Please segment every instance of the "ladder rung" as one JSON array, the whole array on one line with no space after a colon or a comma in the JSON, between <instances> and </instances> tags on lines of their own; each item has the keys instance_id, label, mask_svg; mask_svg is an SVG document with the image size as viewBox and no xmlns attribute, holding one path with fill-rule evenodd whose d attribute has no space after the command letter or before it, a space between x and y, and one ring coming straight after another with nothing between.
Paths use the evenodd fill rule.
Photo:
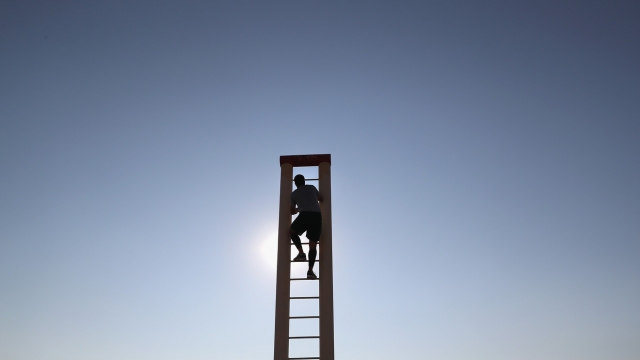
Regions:
<instances>
[{"instance_id":1,"label":"ladder rung","mask_svg":"<svg viewBox=\"0 0 640 360\"><path fill-rule=\"evenodd\" d=\"M309 179L305 178L305 181L317 181L320 179ZM293 178L292 181L295 181Z\"/></svg>"},{"instance_id":2,"label":"ladder rung","mask_svg":"<svg viewBox=\"0 0 640 360\"><path fill-rule=\"evenodd\" d=\"M301 242L301 245L307 245L310 243L308 242ZM291 243L292 246L296 244L292 243Z\"/></svg>"},{"instance_id":3,"label":"ladder rung","mask_svg":"<svg viewBox=\"0 0 640 360\"><path fill-rule=\"evenodd\" d=\"M302 261L297 261L291 260L292 263L304 263L304 264L308 263L308 260ZM320 260L318 259L314 260L317 262L320 262Z\"/></svg>"},{"instance_id":4,"label":"ladder rung","mask_svg":"<svg viewBox=\"0 0 640 360\"><path fill-rule=\"evenodd\" d=\"M314 279L302 278L290 278L291 281L298 280L319 280L319 278Z\"/></svg>"},{"instance_id":5,"label":"ladder rung","mask_svg":"<svg viewBox=\"0 0 640 360\"><path fill-rule=\"evenodd\" d=\"M320 318L320 316L293 316L289 318L292 319L301 319L316 318Z\"/></svg>"},{"instance_id":6,"label":"ladder rung","mask_svg":"<svg viewBox=\"0 0 640 360\"><path fill-rule=\"evenodd\" d=\"M292 336L294 337L289 337L289 339L307 339L316 338L320 338L320 336Z\"/></svg>"},{"instance_id":7,"label":"ladder rung","mask_svg":"<svg viewBox=\"0 0 640 360\"><path fill-rule=\"evenodd\" d=\"M321 358L317 357L296 357L294 358L287 358L290 360L296 360L311 359L315 359L319 360Z\"/></svg>"},{"instance_id":8,"label":"ladder rung","mask_svg":"<svg viewBox=\"0 0 640 360\"><path fill-rule=\"evenodd\" d=\"M311 296L309 297L290 297L290 299L319 299L319 296Z\"/></svg>"}]
</instances>

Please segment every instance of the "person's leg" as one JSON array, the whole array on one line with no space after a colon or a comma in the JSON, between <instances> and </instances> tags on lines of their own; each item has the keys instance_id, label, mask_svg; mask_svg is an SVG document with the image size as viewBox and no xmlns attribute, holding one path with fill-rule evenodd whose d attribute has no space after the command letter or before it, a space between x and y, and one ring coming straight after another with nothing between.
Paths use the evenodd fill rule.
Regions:
<instances>
[{"instance_id":1,"label":"person's leg","mask_svg":"<svg viewBox=\"0 0 640 360\"><path fill-rule=\"evenodd\" d=\"M311 217L309 227L307 231L307 237L309 240L309 269L307 274L308 278L316 278L316 276L313 272L313 268L316 260L317 252L317 244L320 239L322 224L321 213L313 213L309 215Z\"/></svg>"},{"instance_id":2,"label":"person's leg","mask_svg":"<svg viewBox=\"0 0 640 360\"><path fill-rule=\"evenodd\" d=\"M300 254L304 254L303 247L302 249L301 241L299 236L294 229L290 229L290 236L295 246L299 253Z\"/></svg>"},{"instance_id":3,"label":"person's leg","mask_svg":"<svg viewBox=\"0 0 640 360\"><path fill-rule=\"evenodd\" d=\"M299 253L294 259L294 261L306 261L306 257L304 253L299 235L303 233L306 229L305 228L304 217L300 213L297 218L293 222L290 227L290 236Z\"/></svg>"},{"instance_id":4,"label":"person's leg","mask_svg":"<svg viewBox=\"0 0 640 360\"><path fill-rule=\"evenodd\" d=\"M309 271L313 271L313 268L316 260L317 252L316 248L318 243L317 241L309 240Z\"/></svg>"}]
</instances>

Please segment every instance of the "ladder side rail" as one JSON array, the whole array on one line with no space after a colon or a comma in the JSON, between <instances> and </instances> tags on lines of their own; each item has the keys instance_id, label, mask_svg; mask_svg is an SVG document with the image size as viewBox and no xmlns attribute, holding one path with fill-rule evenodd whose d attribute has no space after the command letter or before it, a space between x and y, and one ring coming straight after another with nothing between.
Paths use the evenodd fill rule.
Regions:
<instances>
[{"instance_id":1,"label":"ladder side rail","mask_svg":"<svg viewBox=\"0 0 640 360\"><path fill-rule=\"evenodd\" d=\"M274 360L288 360L289 356L289 332L290 298L291 258L291 251L289 231L292 216L290 212L290 196L292 189L293 165L284 162L281 167L278 240L277 276L276 281L276 301L274 343Z\"/></svg>"},{"instance_id":2,"label":"ladder side rail","mask_svg":"<svg viewBox=\"0 0 640 360\"><path fill-rule=\"evenodd\" d=\"M320 352L320 358L323 360L334 360L334 323L333 300L332 236L331 192L331 167L330 162L321 162L318 167L319 189L320 194L323 196L323 200L320 204L322 216L322 229L320 241L321 258L324 260L320 266L319 277L319 294Z\"/></svg>"}]
</instances>

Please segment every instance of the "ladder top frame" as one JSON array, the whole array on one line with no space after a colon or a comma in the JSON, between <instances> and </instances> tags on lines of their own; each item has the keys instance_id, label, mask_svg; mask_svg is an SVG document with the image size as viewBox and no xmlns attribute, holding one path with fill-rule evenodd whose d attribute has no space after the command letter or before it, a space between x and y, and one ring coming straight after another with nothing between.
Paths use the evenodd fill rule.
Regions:
<instances>
[{"instance_id":1,"label":"ladder top frame","mask_svg":"<svg viewBox=\"0 0 640 360\"><path fill-rule=\"evenodd\" d=\"M290 164L294 167L301 167L318 166L324 162L331 164L331 154L314 154L310 155L286 155L280 156L280 165L286 164Z\"/></svg>"}]
</instances>

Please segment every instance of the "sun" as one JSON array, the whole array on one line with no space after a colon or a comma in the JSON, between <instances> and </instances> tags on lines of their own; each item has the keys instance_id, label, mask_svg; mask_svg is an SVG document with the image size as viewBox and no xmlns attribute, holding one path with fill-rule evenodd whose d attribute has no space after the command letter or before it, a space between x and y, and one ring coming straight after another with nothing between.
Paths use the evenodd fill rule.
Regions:
<instances>
[{"instance_id":1,"label":"sun","mask_svg":"<svg viewBox=\"0 0 640 360\"><path fill-rule=\"evenodd\" d=\"M278 237L276 232L269 234L262 239L259 247L260 249L260 253L265 263L271 270L276 271L277 267L277 252L278 248L277 239Z\"/></svg>"}]
</instances>

